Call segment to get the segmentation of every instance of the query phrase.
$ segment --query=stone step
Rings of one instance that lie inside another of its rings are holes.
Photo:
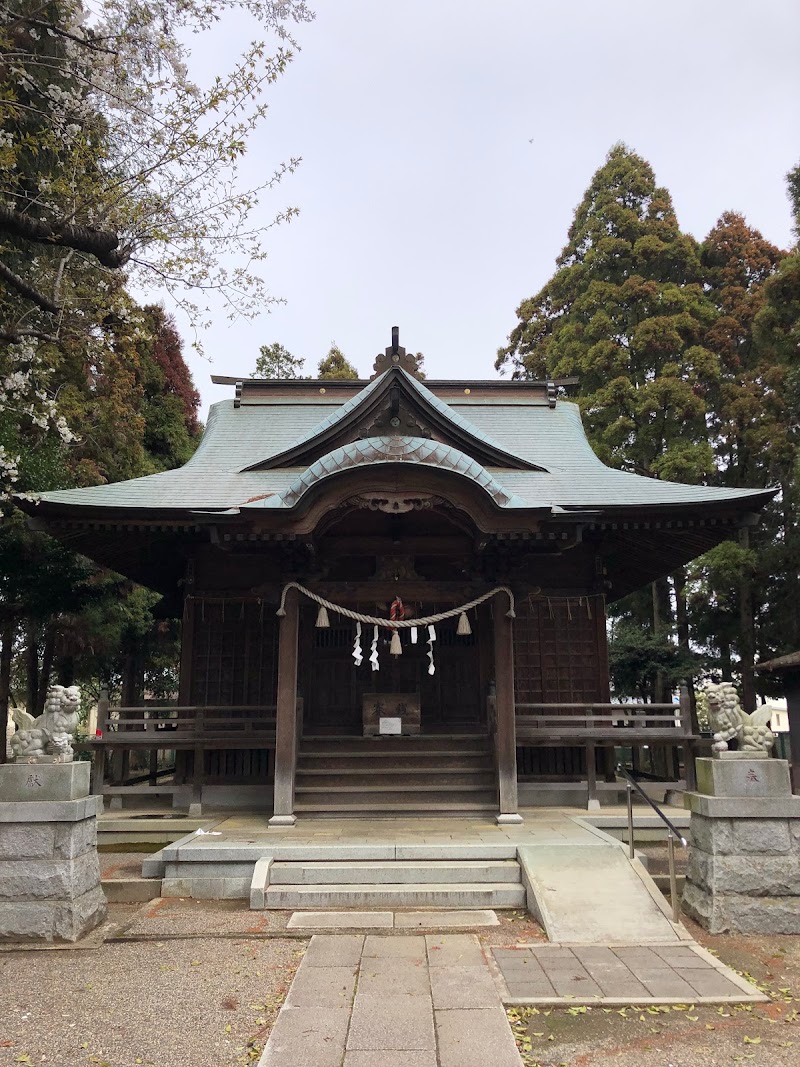
[[[465,883],[452,883],[358,884],[270,885],[265,892],[265,908],[269,910],[288,909],[296,910],[313,909],[387,909],[413,907],[434,907],[450,909],[492,908],[496,909],[525,907],[525,890],[522,885],[505,882],[493,883]]]
[[[438,780],[435,772],[419,779],[415,777],[411,780],[403,773],[377,778],[367,774],[355,776],[341,776],[335,773],[317,777],[306,777],[303,773],[296,776],[296,794],[317,793],[328,794],[334,791],[338,795],[356,790],[360,792],[387,794],[400,793],[460,792],[479,790],[486,791],[493,790],[494,778],[491,774],[462,775],[457,778],[446,778]]]
[[[311,885],[315,884],[344,885],[375,884],[422,884],[477,883],[520,883],[520,869],[516,860],[423,860],[419,861],[344,861],[340,862],[302,861],[279,861],[271,864],[269,871],[270,884]]]
[[[101,880],[101,886],[108,903],[125,903],[146,902],[160,897],[162,881],[160,877],[123,877],[121,878],[109,878]]]

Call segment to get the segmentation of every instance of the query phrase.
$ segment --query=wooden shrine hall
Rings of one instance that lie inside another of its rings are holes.
[[[32,522],[97,562],[163,594],[165,610],[183,619],[180,691],[173,707],[101,708],[94,748],[95,790],[111,794],[172,793],[175,805],[269,809],[277,826],[304,814],[495,813],[501,821],[517,821],[519,807],[583,790],[591,807],[604,787],[614,788],[615,751],[669,749],[675,778],[693,775],[689,752],[696,737],[688,706],[610,703],[605,605],[690,561],[753,520],[771,492],[681,485],[608,468],[592,453],[576,405],[560,398],[555,383],[542,381],[420,381],[395,332],[370,381],[213,379],[232,388],[231,399],[213,405],[201,444],[185,467],[120,483],[48,493],[27,507]]]

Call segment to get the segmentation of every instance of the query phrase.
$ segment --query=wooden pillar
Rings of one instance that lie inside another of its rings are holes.
[[[92,794],[102,796],[106,770],[106,757],[107,751],[105,743],[108,719],[109,703],[108,691],[104,689],[100,692],[97,710],[97,722],[96,729],[103,742],[94,749],[92,780]]]
[[[499,808],[498,823],[522,823],[518,808],[514,682],[513,631],[512,620],[507,617],[503,600],[496,600],[494,606],[494,655],[496,698],[496,731],[495,740],[499,795]]]
[[[287,593],[285,601],[285,615],[281,619],[279,635],[276,713],[276,739],[274,781],[274,807],[270,825],[292,825],[297,821],[294,812],[294,794],[298,731],[297,716],[298,625],[299,619],[298,591],[291,588]]]
[[[680,697],[680,710],[681,728],[686,740],[683,746],[684,772],[687,791],[695,791],[696,785],[695,746],[693,738],[695,717],[693,713],[690,689],[687,682],[682,682],[679,689]]]
[[[784,691],[787,702],[787,707],[789,731],[789,740],[791,753],[790,770],[792,789],[795,794],[800,794],[800,669],[794,669],[784,673]]]
[[[586,752],[587,786],[587,810],[597,810],[600,806],[597,794],[596,751],[596,745],[594,741],[587,741],[585,746]]]
[[[192,817],[198,817],[202,815],[202,791],[204,779],[205,767],[204,753],[205,749],[203,740],[204,730],[204,707],[198,707],[195,712],[195,721],[194,725],[195,737],[195,742],[193,750],[193,767],[188,815]]]

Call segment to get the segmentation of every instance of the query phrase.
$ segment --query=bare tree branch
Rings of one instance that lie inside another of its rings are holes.
[[[10,236],[85,252],[93,256],[104,266],[111,268],[120,268],[128,262],[132,249],[120,246],[119,237],[114,232],[62,222],[54,224],[19,213],[5,205],[0,205],[0,233],[4,232]]]
[[[0,340],[4,341],[10,344],[15,344],[25,338],[35,338],[49,343],[58,344],[60,339],[55,335],[34,329],[24,329],[9,331],[0,329]]]
[[[60,307],[16,274],[4,263],[0,260],[0,278],[4,280],[16,290],[43,310],[56,314],[62,311]]]

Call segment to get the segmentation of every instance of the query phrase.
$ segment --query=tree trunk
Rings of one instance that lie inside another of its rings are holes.
[[[789,608],[789,632],[785,635],[787,648],[794,650],[800,647],[800,579],[798,575],[798,564],[800,560],[800,548],[798,544],[798,533],[796,520],[795,493],[794,485],[791,481],[785,480],[781,484],[781,488],[785,555],[788,565],[785,570],[785,578],[788,586],[787,604]]]
[[[65,655],[59,658],[56,668],[56,675],[58,680],[58,684],[65,686],[72,686],[75,682],[75,661],[73,655]]]
[[[40,716],[44,711],[48,688],[49,688],[55,649],[55,631],[53,627],[46,628],[42,654],[42,661],[37,690],[35,715]]]
[[[3,624],[0,635],[0,721],[3,729],[2,738],[0,742],[0,765],[6,761],[6,732],[10,700],[10,687],[14,631],[14,624],[9,620]]]
[[[742,710],[751,714],[756,708],[755,678],[754,673],[755,643],[752,575],[748,566],[742,577],[740,585],[740,649],[742,692]],[[744,525],[739,532],[739,545],[746,550],[750,549],[750,528]]]
[[[691,653],[688,612],[686,594],[686,570],[681,568],[673,574],[672,579],[675,594],[676,614],[676,629],[679,648],[688,657]],[[696,730],[696,695],[693,677],[686,677],[686,682],[688,691],[692,721]]]
[[[720,664],[721,680],[730,680],[732,677],[732,660],[730,643],[725,640],[720,640]]]
[[[38,700],[39,674],[39,631],[34,624],[29,622],[26,629],[26,646],[25,651],[26,673],[26,711],[35,717]]]

